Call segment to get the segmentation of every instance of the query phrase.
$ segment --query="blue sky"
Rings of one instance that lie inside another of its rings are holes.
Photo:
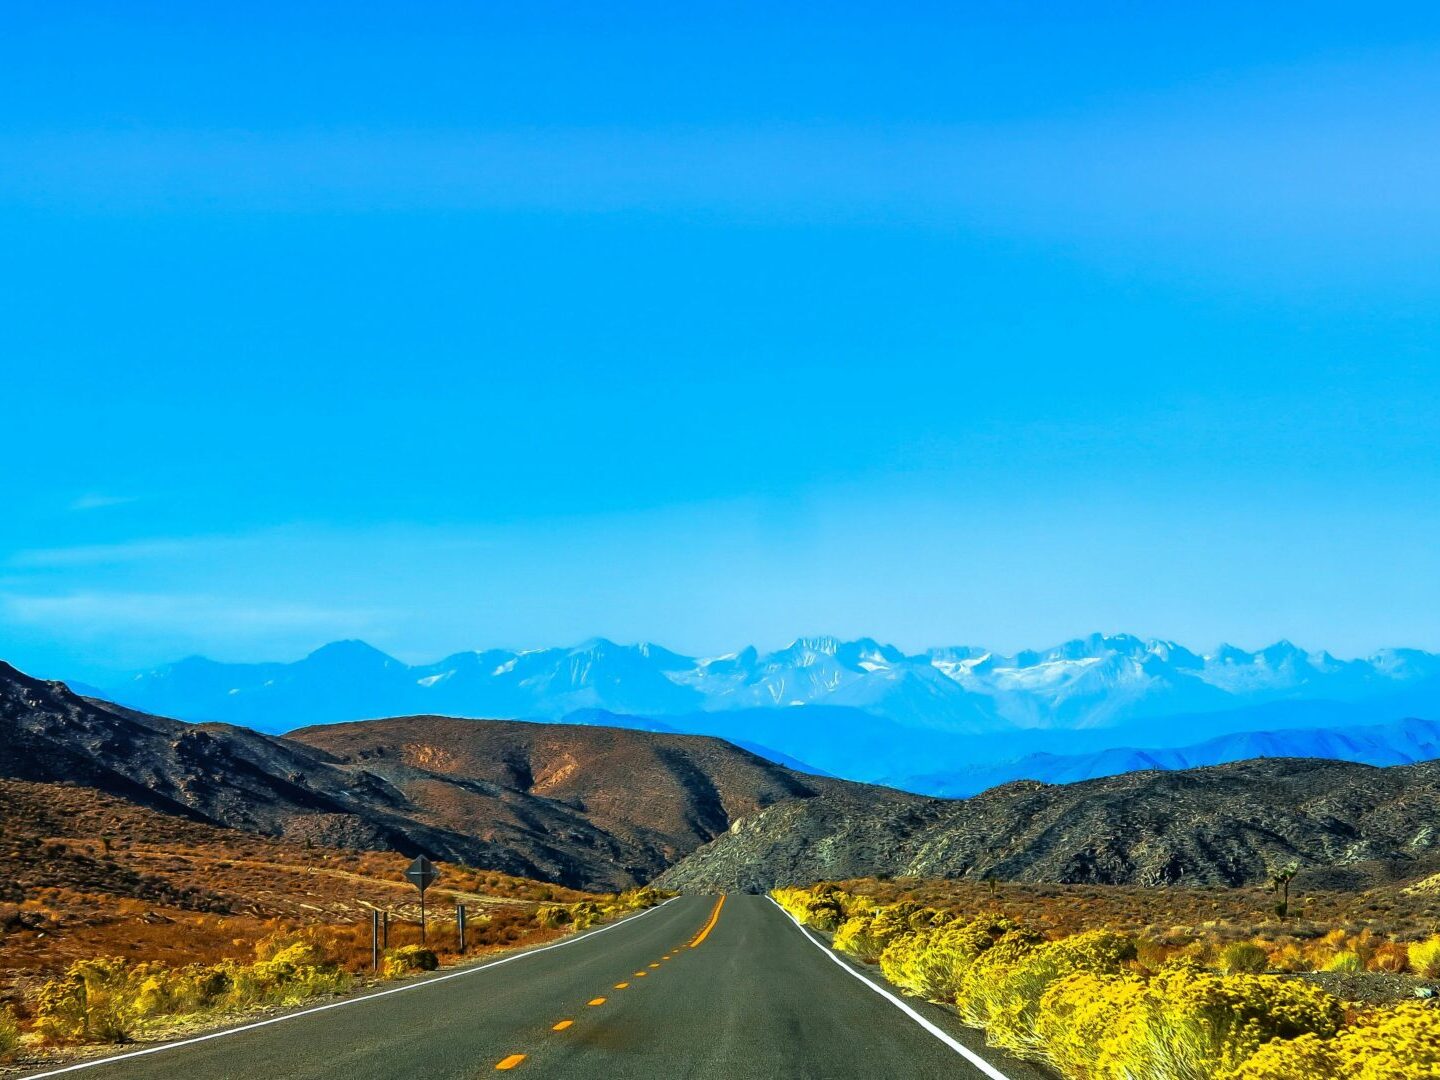
[[[1440,122],[1440,10],[1428,5],[1101,4],[671,5],[10,5],[0,15],[0,357],[3,374],[0,656],[42,674],[94,677],[197,652],[233,659],[290,658],[334,637],[361,636],[410,660],[483,645],[538,646],[601,634],[703,652],[822,631],[925,644],[1035,646],[1098,629],[1257,646],[1280,636],[1354,655],[1391,643],[1440,648]]]

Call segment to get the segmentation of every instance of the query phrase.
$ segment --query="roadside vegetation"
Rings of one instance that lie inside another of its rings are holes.
[[[467,907],[467,953],[473,955],[542,942],[655,903],[665,895],[642,889],[619,895],[587,892],[485,869],[441,863],[441,880],[429,890],[429,934],[421,948],[416,890],[403,877],[410,858],[399,853],[350,851],[313,845],[301,837],[268,837],[215,827],[139,808],[86,788],[0,780],[0,817],[8,825],[0,842],[0,1057],[51,1055],[50,1047],[151,1038],[189,1030],[234,1014],[283,1006],[381,978],[400,977],[460,960],[454,913],[457,902]],[[371,918],[377,910],[389,913],[388,945],[378,973],[371,970]]]
[[[1018,1056],[1047,1064],[1069,1080],[1427,1080],[1440,1075],[1440,1008],[1414,994],[1428,990],[1421,980],[1440,976],[1440,935],[1400,941],[1371,927],[1341,927],[1324,932],[1287,923],[1272,903],[1264,935],[1254,929],[1266,916],[1252,912],[1249,929],[1219,919],[1197,925],[1097,926],[1103,904],[1075,905],[1062,889],[1046,889],[1050,905],[1018,886],[975,886],[907,880],[855,882],[773,890],[774,899],[802,924],[832,935],[833,948],[878,966],[887,979],[907,993],[953,1006],[964,1023],[985,1030],[987,1041]],[[1339,991],[1340,981],[1362,982],[1367,972],[1385,984],[1382,994],[1350,1001]],[[1172,896],[1181,906],[1204,903],[1195,896]]]
[[[315,997],[345,991],[370,976],[369,929],[316,926],[269,936],[254,946],[253,959],[176,967],[115,956],[75,961],[63,976],[46,981],[23,1005],[35,1040],[45,1045],[129,1042],[164,1025],[245,1011],[262,1006],[292,1006]],[[480,952],[547,939],[657,904],[665,895],[652,890],[636,890],[572,904],[508,910],[467,925],[468,947]],[[441,924],[429,938],[431,944],[399,944],[383,952],[378,978],[393,979],[439,968],[443,960],[459,960],[454,927]],[[9,1050],[19,1044],[19,1031],[11,1020]],[[0,1048],[6,1047],[6,1026],[0,1021]]]

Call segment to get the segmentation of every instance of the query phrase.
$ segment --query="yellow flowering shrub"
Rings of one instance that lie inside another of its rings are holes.
[[[1338,1066],[1332,1045],[1335,1040],[1326,1040],[1316,1035],[1306,1034],[1291,1040],[1274,1040],[1262,1046],[1236,1069],[1225,1076],[1225,1080],[1336,1080]]]
[[[1335,1033],[1343,1017],[1342,1003],[1316,986],[1296,980],[1264,975],[1220,975],[1186,964],[1178,964],[1158,974],[1149,984],[1150,1006],[1141,1025],[1118,1036],[1126,1042],[1124,1053],[1131,1077],[1153,1080],[1210,1080],[1247,1059],[1260,1045],[1273,1039],[1291,1039],[1310,1032],[1327,1038]]]
[[[1370,1011],[1360,1022],[1328,1040],[1309,1035],[1292,1040],[1271,1042],[1259,1048],[1249,1059],[1224,1077],[1228,1080],[1427,1080],[1440,1076],[1440,1011],[1420,1004],[1404,1004],[1390,1009]]]
[[[339,991],[351,981],[315,935],[302,933],[266,939],[257,946],[255,963],[243,964],[232,961],[175,968],[149,963],[136,964],[119,957],[90,959],[73,963],[64,977],[46,982],[32,1000],[36,1032],[51,1043],[129,1042],[147,1022],[156,1018],[247,1006],[262,1002],[293,1003],[318,994]]]
[[[963,1015],[986,1029],[988,1041],[1019,1053],[1035,1056],[1043,1045],[1036,1028],[1042,997],[1051,984],[1072,973],[1081,972],[1097,975],[1118,975],[1135,955],[1134,941],[1129,936],[1101,930],[1086,932],[1056,941],[1030,945],[1008,962],[988,964],[989,958],[1001,952],[1005,937],[972,967],[973,976],[964,979],[956,1001]]]
[[[935,910],[912,904],[898,904],[875,908],[850,915],[836,930],[833,945],[838,950],[851,953],[868,962],[876,962],[891,943],[903,935],[926,932],[947,918]]]
[[[1425,978],[1440,978],[1440,934],[1424,941],[1411,944],[1408,949],[1409,966],[1412,971]]]
[[[387,978],[397,978],[416,972],[437,970],[439,966],[438,958],[432,950],[420,945],[408,945],[388,950],[384,955],[382,961],[382,975]]]
[[[1347,950],[1338,953],[1325,965],[1324,970],[1328,972],[1347,973],[1355,973],[1365,970],[1364,962],[1358,953]]]
[[[1440,1011],[1421,1004],[1406,1004],[1388,1010],[1371,1012],[1364,1021],[1349,1029],[1335,1041],[1339,1075],[1356,1080],[1431,1080],[1440,1074]]]
[[[1128,1043],[1116,1035],[1138,1029],[1144,1022],[1152,1003],[1147,984],[1140,977],[1074,972],[1051,984],[1041,997],[1034,1030],[1042,1052],[1040,1056],[1065,1076],[1106,1080],[1124,1078]]]
[[[818,886],[807,889],[788,887],[775,888],[771,894],[778,904],[803,924],[827,932],[834,932],[848,916],[847,900],[852,908],[857,906],[852,898],[832,886]]]
[[[952,1001],[958,993],[963,972],[976,958],[1007,933],[1018,928],[1002,916],[985,916],[976,919],[953,922],[949,925],[900,936],[892,941],[881,954],[880,967],[889,981],[916,995],[938,1001]]]
[[[1021,928],[1007,931],[961,973],[955,1003],[962,1019],[971,1026],[984,1027],[989,1018],[992,999],[991,986],[1020,964],[1025,958],[1045,941],[1043,935]]]
[[[814,889],[776,890],[776,900],[809,925],[835,918],[835,947],[879,962],[887,979],[910,993],[955,1004],[963,1022],[985,1029],[988,1042],[1050,1065],[1071,1080],[1440,1080],[1440,1009],[1418,1004],[1371,1010],[1345,1028],[1342,1002],[1312,983],[1263,971],[1366,970],[1440,971],[1440,936],[1406,948],[1367,931],[1351,936],[1340,930],[1309,941],[1263,944],[1260,940],[1222,946],[1214,938],[1167,945],[1098,929],[1051,940],[1000,915],[955,919],[913,903],[883,905],[828,885]]]
[[[134,981],[144,976],[121,957],[108,957],[79,961],[71,965],[64,977],[48,981],[40,989],[34,1000],[35,1029],[49,1042],[126,1042],[131,1038],[139,1020]]]

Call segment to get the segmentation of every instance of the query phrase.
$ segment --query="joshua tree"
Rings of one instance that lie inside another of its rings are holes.
[[[1290,903],[1290,884],[1299,871],[1298,862],[1293,861],[1280,867],[1271,869],[1269,873],[1269,883],[1273,892],[1280,894],[1281,898],[1275,905],[1275,912],[1282,921],[1288,916]]]

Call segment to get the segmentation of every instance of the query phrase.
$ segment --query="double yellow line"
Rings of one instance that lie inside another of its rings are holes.
[[[692,949],[699,946],[709,934],[717,923],[726,898],[726,894],[721,894],[717,900],[708,921],[697,934],[687,945]]]
[[[726,894],[721,894],[716,901],[707,921],[698,932],[688,943],[688,948],[696,948],[705,940],[718,922],[726,898]],[[500,1060],[494,1067],[496,1071],[509,1071],[514,1069],[526,1060],[527,1055],[520,1053],[514,1053]],[[573,1026],[573,1019],[562,1019],[551,1027],[551,1031],[560,1032]],[[588,1006],[596,1007],[604,1005],[608,999],[604,997],[597,997],[587,1002]],[[614,983],[614,989],[623,990],[630,986],[629,981]],[[646,977],[649,973],[642,969],[635,972],[633,977]],[[673,951],[664,955],[661,960],[669,960]],[[661,967],[659,963],[653,963],[648,966],[653,969]]]

